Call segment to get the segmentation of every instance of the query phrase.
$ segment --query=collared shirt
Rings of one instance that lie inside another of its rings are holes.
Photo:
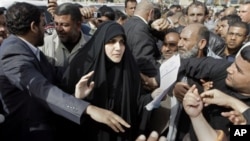
[[[65,47],[58,36],[56,32],[55,31],[52,35],[45,37],[44,46],[40,48],[42,52],[46,55],[48,59],[51,64],[57,67],[67,67],[67,66],[80,49],[81,48],[85,45],[86,41],[84,37],[85,37],[83,33],[81,31],[81,37],[77,44],[74,46],[71,52]]]
[[[40,50],[36,47],[23,38],[19,36],[18,37],[25,42],[35,55],[40,62]]]
[[[138,15],[133,15],[137,17],[138,17],[143,20],[147,25],[149,23],[142,17]]]

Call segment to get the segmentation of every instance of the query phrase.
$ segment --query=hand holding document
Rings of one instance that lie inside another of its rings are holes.
[[[146,109],[149,111],[160,106],[160,103],[163,97],[168,93],[169,89],[175,82],[177,78],[178,72],[180,65],[180,58],[179,54],[175,54],[177,55],[174,55],[166,61],[165,62],[161,64],[160,71],[160,89],[162,89],[162,93],[155,97],[150,103],[146,105]]]

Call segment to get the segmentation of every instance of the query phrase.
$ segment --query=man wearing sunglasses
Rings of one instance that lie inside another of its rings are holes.
[[[174,30],[170,29],[169,29],[167,33],[165,34],[163,43],[161,48],[161,52],[162,56],[160,61],[161,63],[168,59],[178,52],[178,43],[180,39],[180,36],[178,32]]]

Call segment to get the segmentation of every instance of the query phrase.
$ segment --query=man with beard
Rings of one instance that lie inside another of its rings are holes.
[[[56,127],[59,118],[62,117],[75,123],[80,124],[84,118],[91,118],[98,122],[104,123],[105,124],[119,132],[124,130],[123,127],[130,127],[122,118],[110,111],[91,105],[87,102],[76,98],[83,94],[88,94],[95,85],[92,81],[89,86],[87,80],[94,74],[92,72],[82,77],[78,84],[77,83],[74,95],[65,93],[54,84],[58,84],[58,76],[57,76],[53,66],[49,63],[45,56],[37,47],[43,45],[44,41],[44,27],[45,23],[44,16],[39,8],[31,4],[18,2],[12,5],[7,11],[6,18],[8,30],[11,35],[6,38],[2,44],[0,51],[0,99],[3,104],[5,120],[0,127],[0,135],[1,141],[53,141],[57,135],[63,138],[66,134],[59,134]],[[112,123],[108,121],[114,121]]]
[[[206,46],[208,42],[209,38],[209,32],[207,28],[203,25],[198,23],[194,23],[187,26],[183,29],[180,35],[180,39],[178,43],[178,53],[180,54],[181,58],[203,57],[206,56],[206,51],[207,47]]]
[[[236,118],[240,113],[244,115],[246,119],[249,119],[249,109],[247,109],[250,103],[250,99],[249,95],[250,91],[249,86],[249,80],[250,72],[249,74],[250,60],[250,46],[247,46],[242,50],[232,63],[224,59],[214,59],[210,57],[184,59],[181,63],[181,67],[179,69],[179,75],[183,74],[189,76],[195,81],[206,78],[206,80],[213,81],[213,85],[211,90],[206,91],[200,90],[196,91],[202,96],[201,100],[205,103],[205,107],[202,112],[204,116],[210,125],[215,129],[223,130],[228,138],[230,134],[229,129],[231,125],[236,124],[248,124],[248,120],[242,121],[242,118],[234,121],[233,118]],[[180,119],[184,121],[179,123],[182,125],[177,127],[182,131],[180,135],[189,135],[189,139],[193,141],[198,140],[194,134],[192,126],[187,125],[191,124],[189,118],[184,118],[187,117],[183,114]],[[231,114],[236,114],[227,120],[227,118]],[[238,102],[229,97],[231,97],[238,99]],[[185,131],[183,127],[185,127],[188,126],[187,130]],[[247,104],[244,106],[239,102]],[[233,112],[232,110],[236,110],[238,112]],[[183,139],[177,138],[178,141]],[[225,112],[229,112],[226,115]],[[191,85],[193,83],[188,83]]]
[[[55,30],[57,31],[53,33],[54,34],[45,37],[44,42],[45,40],[44,46],[41,47],[42,52],[47,56],[50,63],[55,66],[60,68],[64,68],[67,67],[71,60],[78,51],[86,43],[86,39],[87,39],[81,30],[82,19],[82,15],[78,7],[75,5],[71,3],[64,3],[55,8],[56,9],[54,15]]]
[[[178,79],[178,81],[182,81],[176,83],[173,92],[174,97],[171,101],[171,105],[175,105],[176,110],[171,111],[171,115],[173,111],[173,113],[177,113],[175,118],[173,119],[175,120],[173,125],[172,126],[178,129],[177,134],[172,132],[168,132],[168,139],[170,140],[174,140],[176,134],[176,140],[181,140],[184,138],[188,137],[187,134],[189,132],[190,128],[190,124],[187,122],[188,118],[187,114],[182,110],[182,107],[179,102],[182,102],[182,100],[188,89],[190,88],[191,84],[196,84],[197,87],[200,92],[203,91],[201,84],[204,80],[199,81],[191,79],[190,78],[189,76],[184,74],[182,75],[179,74]],[[182,59],[191,58],[199,58],[209,56],[210,54],[206,55],[204,51],[206,50],[202,43],[206,40],[202,39],[202,37],[201,26],[200,26],[196,24],[193,24],[189,25],[183,29],[180,35],[181,36],[181,40],[179,41],[178,46],[179,46],[178,51]],[[241,24],[239,25],[238,23],[238,26],[234,28],[232,27],[230,31],[228,33],[233,35],[228,36],[228,42],[231,47],[233,41],[236,46],[240,46],[238,42],[244,42],[243,37],[246,36],[246,31],[247,33],[246,27]],[[228,50],[225,50],[225,53],[229,53]],[[218,56],[213,56],[211,57],[218,58]],[[174,101],[175,97],[178,101]],[[238,38],[239,35],[242,38]],[[192,137],[192,140],[196,139]],[[210,83],[212,82],[207,82]]]
[[[210,35],[209,31],[205,26],[205,25],[198,23],[194,23],[188,25],[182,30],[180,35],[180,39],[178,43],[178,52],[180,56],[182,59],[193,58],[198,58],[205,57],[209,55],[216,58],[217,56],[209,52],[208,53],[209,49],[207,47],[209,39],[209,35]],[[176,97],[174,95],[179,92],[175,92],[178,91],[185,90],[190,88],[189,84],[191,80],[190,78],[189,80],[187,76],[181,76],[179,78],[181,82],[176,83],[173,90],[174,92],[169,94],[171,99],[171,107],[169,131],[168,132],[167,139],[171,141],[175,140],[176,137],[181,137],[183,136],[179,135],[177,129],[181,129],[176,127],[181,124],[178,123],[183,121],[178,119],[184,111],[182,113],[182,108],[180,104],[180,100]]]
[[[187,21],[187,25],[194,23],[200,23],[204,25],[205,20],[208,15],[208,10],[205,4],[199,1],[194,1],[193,3],[189,4],[185,11],[186,21]],[[222,47],[223,49],[224,43],[224,42],[222,38],[221,38],[217,35],[210,31],[209,36],[210,37],[208,43],[209,44],[208,49],[212,50],[216,55],[217,53]],[[181,26],[180,26],[177,28],[179,32],[180,31],[185,27]]]

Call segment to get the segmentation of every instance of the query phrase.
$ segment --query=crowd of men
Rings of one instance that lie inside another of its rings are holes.
[[[105,76],[110,85],[97,87],[94,83],[95,74],[89,70],[79,78],[79,82],[66,84],[67,72],[72,64],[85,64],[85,62],[79,62],[75,59],[79,52],[90,46],[96,45],[92,41],[104,41],[105,51],[107,43],[116,46],[115,31],[110,32],[112,39],[106,42],[106,38],[98,35],[101,29],[105,23],[112,22],[118,23],[122,28],[121,34],[123,39],[120,44],[124,44],[126,51],[132,54],[132,58],[135,63],[135,68],[139,70],[139,78],[128,83],[134,84],[139,80],[139,94],[146,93],[150,97],[146,100],[152,100],[163,91],[159,88],[161,84],[160,66],[174,56],[179,54],[181,63],[176,81],[159,104],[160,106],[150,111],[146,111],[144,107],[133,107],[137,109],[144,109],[138,114],[140,121],[133,125],[137,126],[138,133],[133,133],[132,139],[138,141],[160,141],[164,140],[171,141],[197,140],[208,141],[230,141],[229,125],[243,125],[250,124],[250,43],[249,39],[250,31],[250,0],[237,7],[226,7],[219,11],[215,11],[198,0],[185,7],[178,5],[172,5],[168,8],[163,10],[160,5],[147,0],[138,1],[134,0],[125,0],[124,12],[105,5],[98,8],[93,6],[87,7],[72,3],[63,3],[58,5],[56,0],[49,0],[47,11],[52,15],[53,28],[51,34],[45,31],[46,24],[44,18],[44,11],[33,5],[24,2],[16,3],[6,9],[0,9],[0,140],[26,141],[41,140],[55,141],[64,139],[85,140],[95,139],[84,134],[85,119],[91,119],[91,123],[98,127],[101,122],[100,128],[124,140],[132,140],[125,135],[131,125],[126,120],[131,115],[122,115],[123,111],[115,109],[113,100],[127,99],[117,93],[128,87],[114,87],[116,82],[111,82],[110,79],[121,83],[116,74]],[[106,103],[112,109],[108,109],[90,101],[95,98],[90,92],[106,86],[111,100]],[[129,113],[129,109],[122,101],[119,106],[128,110],[124,113]],[[95,61],[99,58],[90,58],[83,56],[87,62]],[[112,68],[109,62],[107,68],[117,72],[116,68]],[[93,127],[93,133],[97,134],[96,140],[101,140]],[[106,56],[105,61],[110,62],[113,61]],[[128,70],[124,69],[120,73],[125,74]],[[97,51],[92,49],[86,55]],[[118,140],[109,136],[109,140]]]

